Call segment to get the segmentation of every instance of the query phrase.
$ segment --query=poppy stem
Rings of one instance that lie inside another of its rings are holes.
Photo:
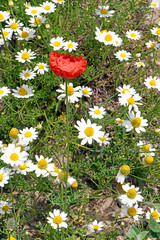
[[[69,174],[69,108],[68,93],[68,79],[65,79],[65,83],[66,95],[66,121],[67,139],[66,144],[67,156],[66,171],[66,181],[65,186],[66,184],[65,191],[65,201],[64,210],[66,211],[67,195],[67,182]]]

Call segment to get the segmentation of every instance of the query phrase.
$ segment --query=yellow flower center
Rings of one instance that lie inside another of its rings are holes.
[[[156,86],[156,81],[153,79],[148,83],[152,86]]]
[[[88,95],[89,93],[90,92],[86,89],[83,89],[83,94]]]
[[[54,46],[58,47],[62,44],[58,41],[55,41],[54,44]]]
[[[143,63],[142,62],[138,62],[138,65],[143,66]]]
[[[28,72],[23,75],[26,77],[30,77],[31,74]]]
[[[31,138],[32,134],[30,131],[27,131],[25,134],[24,133],[25,137],[29,138],[30,136]]]
[[[106,137],[104,135],[103,137],[99,137],[99,138],[102,142],[106,141]]]
[[[151,43],[150,46],[152,48],[153,48],[157,45],[155,43]]]
[[[23,53],[21,58],[25,60],[30,58],[30,57],[29,53],[25,52]]]
[[[159,35],[160,35],[160,29],[159,27],[156,31],[156,34]]]
[[[6,205],[2,207],[2,209],[5,213],[6,212],[9,210],[9,206]]]
[[[149,215],[151,216],[152,215],[155,220],[158,220],[159,218],[158,212],[154,211]]]
[[[42,23],[41,19],[37,18],[34,20],[34,25],[38,25]]]
[[[94,230],[98,230],[99,228],[99,226],[97,225],[95,225],[93,226]]]
[[[156,3],[152,3],[152,6],[155,7],[158,5]]]
[[[23,152],[25,150],[22,144],[17,144],[15,147],[15,148],[20,147],[21,148],[20,152]]]
[[[37,10],[33,10],[32,9],[31,14],[37,14]]]
[[[127,214],[131,217],[132,217],[136,216],[137,212],[137,211],[134,207],[130,207],[129,209],[128,207]]]
[[[145,165],[151,165],[153,162],[154,158],[151,156],[145,156],[143,160]]]
[[[3,21],[4,19],[4,18],[3,14],[0,14],[0,21]]]
[[[109,12],[105,9],[102,9],[101,12],[101,14],[107,14]]]
[[[7,240],[16,240],[16,238],[15,238],[11,236],[12,237],[7,238]]]
[[[4,178],[2,173],[1,175],[0,173],[0,182],[2,182]]]
[[[132,119],[131,122],[131,123],[134,128],[138,128],[141,124],[141,118],[137,117],[136,117]]]
[[[58,225],[62,223],[62,221],[63,221],[61,216],[57,216],[53,218],[53,223],[57,224]]]
[[[135,102],[134,98],[131,98],[127,99],[128,104],[133,105]]]
[[[89,127],[85,128],[84,132],[87,137],[90,137],[94,135],[94,129],[92,127]]]
[[[57,0],[58,2],[62,2],[64,0]]]
[[[105,29],[106,30],[102,30],[100,33],[106,32],[107,33],[109,32]]]
[[[46,10],[50,10],[51,7],[48,5],[47,5],[43,8]]]
[[[105,41],[109,42],[113,40],[113,37],[109,34],[107,34],[104,39]]]
[[[18,154],[14,153],[12,153],[10,157],[10,160],[14,161],[18,161],[19,157]]]
[[[98,115],[101,114],[101,111],[98,109],[94,111],[94,114]]]
[[[9,136],[13,139],[17,139],[18,138],[19,130],[16,128],[12,128],[9,133]]]
[[[18,28],[18,24],[13,22],[10,26],[11,29],[17,29]]]
[[[122,167],[121,165],[120,172],[121,174],[125,176],[128,176],[126,175],[130,174],[130,167],[127,165],[123,165]]]
[[[1,88],[0,93],[1,96],[4,92]]]
[[[68,45],[69,48],[72,48],[73,46],[72,42],[71,44],[70,42]]]
[[[55,167],[53,172],[57,173],[58,174],[59,174],[59,170],[58,167]]]
[[[150,148],[149,144],[145,144],[147,145],[143,145],[141,148],[142,151],[145,152],[149,152]]]
[[[20,88],[19,93],[19,95],[24,96],[28,94],[27,90],[24,88]]]
[[[27,38],[29,35],[29,33],[25,31],[22,31],[21,36],[23,38]]]
[[[46,169],[48,166],[48,164],[46,160],[45,159],[41,159],[38,163],[37,166],[38,164],[38,168],[42,169]]]
[[[124,122],[124,120],[121,119],[117,121],[120,123],[121,124],[125,123]]]
[[[74,93],[74,88],[71,86],[67,86],[67,90],[68,96],[72,96]]]
[[[121,53],[120,56],[124,58],[125,56],[126,58],[126,54],[125,53]]]
[[[5,37],[9,35],[9,32],[5,31],[3,32],[4,38],[7,38]]]
[[[77,181],[74,181],[71,186],[73,188],[77,188],[78,186],[78,185]]]
[[[131,33],[130,36],[132,37],[136,37],[136,34],[135,33]]]
[[[127,197],[130,199],[134,199],[136,197],[137,193],[135,188],[132,188],[128,190],[127,193]]]
[[[39,64],[38,67],[40,69],[44,69],[44,64]]]
[[[127,89],[123,89],[122,93],[123,93],[124,95],[127,90],[130,94],[130,91]]]
[[[25,170],[27,168],[27,164],[25,162],[23,165],[19,165],[18,168],[21,170]]]
[[[58,177],[61,182],[66,182],[66,177],[68,180],[69,174],[68,177],[66,171],[61,171],[60,173],[59,171]]]

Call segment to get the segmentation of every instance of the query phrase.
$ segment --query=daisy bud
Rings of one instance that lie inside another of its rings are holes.
[[[143,161],[144,165],[148,166],[152,164],[154,159],[152,156],[145,156],[143,159]]]
[[[48,30],[50,28],[50,24],[46,24],[45,26]]]
[[[42,123],[38,123],[36,127],[37,129],[41,129],[42,127]]]
[[[141,53],[137,53],[136,56],[138,59],[141,55]]]
[[[75,107],[78,108],[79,108],[79,104],[75,104]]]
[[[123,227],[125,226],[125,223],[122,221],[120,225]]]
[[[159,133],[160,131],[160,129],[155,129],[155,133]]]
[[[9,133],[10,138],[13,140],[17,139],[18,138],[19,130],[16,128],[12,128]]]
[[[14,5],[13,1],[9,0],[8,5],[9,6],[13,6]]]
[[[38,34],[37,39],[40,40],[41,38],[40,34],[39,36]]]

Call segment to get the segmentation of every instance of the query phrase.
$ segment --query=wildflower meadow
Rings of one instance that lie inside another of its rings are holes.
[[[0,0],[0,148],[0,240],[109,240],[113,239],[122,240],[160,240],[160,164],[159,160],[160,110],[160,0],[103,0],[99,1],[93,0],[31,0],[27,2],[20,0]]]

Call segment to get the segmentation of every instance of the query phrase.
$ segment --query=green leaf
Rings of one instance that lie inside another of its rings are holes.
[[[160,233],[160,226],[155,220],[152,216],[152,214],[149,221],[149,228],[154,232]]]
[[[133,225],[132,225],[128,232],[127,236],[130,240],[134,240],[137,239],[138,233],[139,235],[139,230]]]
[[[145,239],[146,235],[147,237],[148,231],[142,231],[144,232],[140,232],[137,237],[137,240],[141,240]]]

